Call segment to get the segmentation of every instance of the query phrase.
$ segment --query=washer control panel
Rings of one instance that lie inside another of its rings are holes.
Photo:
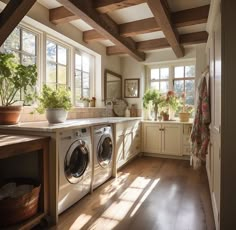
[[[80,128],[82,129],[74,130],[73,131],[74,136],[79,137],[79,138],[82,137],[86,137],[90,135],[90,129],[88,128]]]

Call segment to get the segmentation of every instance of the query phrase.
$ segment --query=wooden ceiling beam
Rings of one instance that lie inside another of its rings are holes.
[[[107,38],[108,39],[116,45],[122,47],[125,51],[128,54],[134,58],[139,61],[141,61],[145,60],[145,54],[142,52],[137,51],[136,46],[136,44],[132,39],[128,38],[121,37],[119,34],[119,30],[118,25],[113,22],[106,14],[101,14],[96,11],[93,7],[93,2],[90,0],[85,1],[69,0],[58,0],[58,2],[59,2],[63,5],[70,11],[77,15],[84,21],[96,30],[98,30],[102,36]]]
[[[96,0],[95,3],[95,8],[101,13],[107,13],[116,10],[132,6],[147,2],[145,1],[147,0]]]
[[[174,52],[177,57],[183,57],[184,55],[184,51],[179,42],[179,36],[178,34],[172,25],[172,24],[169,12],[165,6],[165,5],[162,0],[147,0],[147,3],[152,12],[157,23],[160,27],[164,34],[168,42],[172,48]]]
[[[94,2],[96,10],[101,13],[108,13],[115,10],[120,9],[139,4],[146,2],[146,0],[98,0]],[[52,9],[49,10],[49,19],[52,23],[56,24],[67,23],[71,21],[76,20],[80,18],[79,16],[75,15],[63,6],[59,7]]]
[[[0,14],[0,46],[2,45],[7,38],[31,8],[34,4],[37,1],[35,0],[11,0],[5,7],[1,13]]]
[[[137,49],[140,51],[147,51],[161,49],[165,48],[169,48],[170,46],[168,42],[165,38],[161,38],[159,39],[155,39],[139,42],[137,42]],[[180,41],[181,45],[192,45],[197,44],[206,43],[208,38],[208,33],[205,31],[200,31],[202,32],[198,32],[180,35]],[[107,55],[112,55],[123,54],[125,53],[122,49],[121,47],[111,46],[106,49]]]
[[[206,5],[206,6],[199,7],[172,13],[171,16],[174,26],[178,28],[186,26],[194,25],[202,23],[206,23],[207,21],[209,10],[210,5]],[[146,19],[140,20],[123,24],[120,24],[119,27],[120,35],[126,37],[131,37],[140,34],[158,31],[162,30],[161,29],[154,18],[148,18]],[[89,42],[102,40],[106,39],[94,30],[90,30],[83,33],[84,41],[88,43]]]
[[[64,7],[65,6],[61,6],[61,7],[54,8],[49,10],[49,19],[52,23],[57,24],[67,23],[71,21],[79,19],[79,16],[75,15]]]

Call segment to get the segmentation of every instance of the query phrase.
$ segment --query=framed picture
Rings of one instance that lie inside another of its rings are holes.
[[[125,87],[124,92],[124,97],[127,98],[139,98],[139,83],[140,79],[136,79],[132,78],[133,79],[125,79],[124,86]]]

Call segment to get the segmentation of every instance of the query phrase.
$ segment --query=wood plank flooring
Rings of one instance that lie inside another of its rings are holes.
[[[121,230],[215,230],[206,172],[204,168],[200,170],[196,171],[191,168],[188,161],[147,157],[139,157],[128,164],[118,172],[118,177],[110,180],[85,197],[65,212],[60,216],[58,225],[51,228],[53,230],[76,230],[83,229],[104,230],[108,229]]]

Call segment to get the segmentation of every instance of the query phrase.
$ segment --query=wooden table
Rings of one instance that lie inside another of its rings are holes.
[[[38,161],[39,173],[39,181],[41,185],[41,189],[39,203],[39,211],[36,215],[29,219],[16,226],[11,226],[10,230],[11,229],[30,229],[41,221],[48,213],[48,163],[49,141],[50,137],[44,137],[32,136],[20,135],[0,134],[0,160],[16,156],[19,156],[26,153],[37,152],[39,157],[38,156],[39,162]]]

